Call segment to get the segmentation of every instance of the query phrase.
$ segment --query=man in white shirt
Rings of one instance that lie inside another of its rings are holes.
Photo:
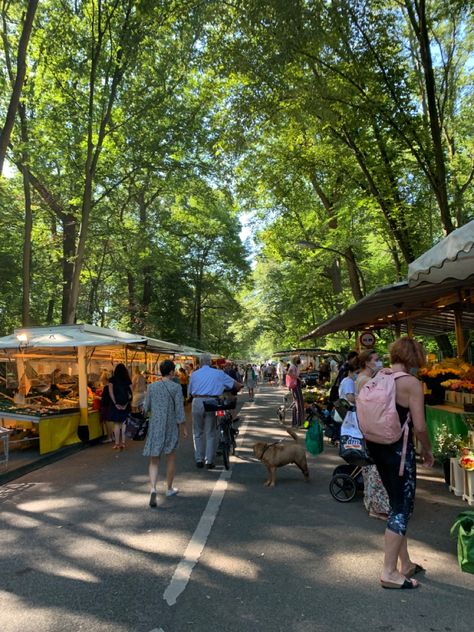
[[[218,397],[222,395],[224,391],[234,389],[238,391],[244,386],[222,371],[211,367],[211,356],[203,353],[200,357],[200,369],[193,372],[190,379],[188,392],[192,398],[192,410],[193,436],[196,465],[199,468],[213,469],[216,446],[216,430],[215,413],[204,411],[204,400]]]

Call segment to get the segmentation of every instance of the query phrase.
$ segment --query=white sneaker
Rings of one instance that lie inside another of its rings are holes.
[[[166,491],[166,497],[170,497],[178,494],[179,490],[176,488],[171,488]]]

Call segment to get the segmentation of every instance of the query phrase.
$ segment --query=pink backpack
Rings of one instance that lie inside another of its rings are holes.
[[[388,445],[396,442],[404,435],[402,455],[399,474],[403,475],[409,431],[410,414],[408,414],[405,422],[402,427],[396,407],[396,390],[395,383],[396,379],[410,374],[403,372],[393,372],[389,369],[381,369],[376,376],[364,384],[359,393],[356,401],[357,415],[361,432],[367,440],[375,443]]]

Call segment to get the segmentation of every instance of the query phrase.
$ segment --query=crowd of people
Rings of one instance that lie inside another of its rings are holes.
[[[292,426],[301,427],[305,415],[300,368],[302,359],[296,355],[290,363],[239,366],[229,361],[223,370],[213,368],[210,354],[201,354],[198,368],[191,371],[181,365],[178,369],[171,359],[160,363],[161,380],[148,384],[143,374],[136,368],[131,378],[125,365],[119,363],[110,377],[104,372],[101,376],[100,403],[101,415],[115,450],[125,449],[125,421],[131,412],[140,411],[149,417],[149,427],[142,454],[149,458],[150,506],[156,507],[158,471],[161,456],[166,458],[166,496],[178,494],[178,489],[173,486],[176,466],[176,450],[180,440],[186,439],[185,404],[191,400],[192,430],[195,466],[199,469],[215,468],[216,442],[215,414],[205,411],[204,402],[224,396],[234,399],[242,388],[248,389],[248,401],[253,401],[256,384],[260,381],[287,387],[292,395]],[[385,552],[381,584],[385,588],[415,588],[419,585],[413,576],[425,569],[412,561],[408,552],[406,531],[413,510],[416,482],[416,466],[413,430],[421,444],[423,465],[433,466],[433,457],[424,418],[424,397],[420,382],[413,374],[425,361],[422,345],[410,338],[402,338],[393,343],[390,350],[390,370],[396,374],[395,387],[396,409],[401,428],[407,422],[410,429],[404,445],[402,436],[395,443],[385,444],[365,440],[371,463],[363,467],[364,503],[369,516],[386,521]],[[357,402],[361,391],[384,366],[376,350],[369,349],[361,352],[351,351],[343,363],[327,361],[328,378],[332,382],[325,411],[336,423],[343,423],[334,404],[337,400],[345,400],[349,407],[347,413],[357,425]]]
[[[424,397],[422,385],[415,375],[425,362],[425,356],[422,346],[416,340],[406,337],[394,342],[390,348],[390,367],[380,375],[393,375],[395,404],[400,426],[400,438],[393,442],[380,442],[366,439],[366,448],[371,464],[363,467],[364,491],[364,503],[369,515],[386,521],[383,568],[380,586],[391,589],[410,589],[419,586],[414,576],[425,569],[412,561],[409,554],[406,535],[408,523],[413,511],[416,485],[416,460],[414,441],[414,433],[421,445],[421,458],[424,466],[431,467],[434,462],[429,436],[426,427],[424,413]],[[352,351],[338,368],[337,374],[333,367],[332,372],[335,376],[330,391],[325,412],[341,424],[343,419],[338,412],[337,403],[346,402],[345,422],[358,425],[357,412],[357,402],[363,388],[384,366],[375,349],[360,352]],[[300,358],[296,356],[292,361],[285,383],[293,395],[293,425],[298,426],[302,425],[304,410],[301,394],[301,381],[299,377]],[[374,387],[375,382],[371,382],[368,388]],[[406,427],[406,435],[402,430]]]

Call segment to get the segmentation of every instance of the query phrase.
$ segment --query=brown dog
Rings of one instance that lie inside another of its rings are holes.
[[[268,478],[265,483],[266,486],[275,486],[277,468],[287,464],[293,463],[297,465],[304,475],[305,480],[309,480],[309,472],[307,464],[305,449],[296,443],[292,444],[279,442],[273,443],[258,442],[254,444],[253,449],[255,456],[265,464],[268,470]],[[292,430],[286,429],[296,442],[298,438],[296,434]]]

